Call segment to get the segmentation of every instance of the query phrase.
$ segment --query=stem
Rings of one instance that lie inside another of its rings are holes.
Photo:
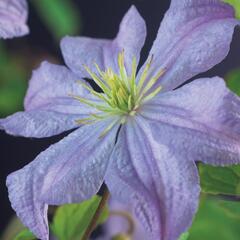
[[[239,202],[240,200],[240,196],[238,195],[222,194],[213,195],[207,194],[210,196],[216,198],[220,200],[230,201]]]
[[[102,212],[103,212],[104,208],[106,205],[108,201],[110,194],[106,186],[104,188],[102,197],[97,209],[94,215],[85,232],[81,240],[88,240],[90,237],[95,228],[96,228],[97,224]]]

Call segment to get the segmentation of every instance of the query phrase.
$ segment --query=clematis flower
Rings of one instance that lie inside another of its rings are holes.
[[[104,228],[105,232],[105,236],[102,239],[106,240],[111,239],[121,240],[119,239],[127,240],[144,240],[148,238],[146,233],[141,225],[141,223],[135,218],[130,205],[120,203],[114,199],[111,199],[109,204],[109,208],[110,214],[109,219],[105,225]]]
[[[28,34],[29,32],[28,26],[26,24],[28,12],[28,9],[26,0],[1,0],[0,3],[0,38],[11,38]]]
[[[223,80],[219,77],[198,79],[176,90],[173,90],[195,75],[209,69],[221,61],[228,53],[234,28],[239,22],[235,19],[232,7],[217,0],[172,0],[170,8],[164,18],[146,63],[137,71],[141,49],[146,38],[146,26],[135,7],[131,7],[121,23],[119,33],[114,40],[95,39],[83,37],[67,37],[62,40],[61,46],[65,61],[71,71],[64,67],[44,62],[33,74],[25,100],[25,111],[16,113],[0,121],[0,127],[12,135],[31,137],[48,137],[72,129],[76,130],[37,156],[35,160],[20,170],[8,175],[7,182],[10,201],[20,219],[39,239],[48,240],[48,232],[47,211],[48,205],[57,205],[84,201],[97,192],[104,181],[107,185],[113,197],[124,203],[130,204],[136,217],[143,225],[147,234],[147,239],[175,240],[190,226],[197,209],[200,189],[198,172],[195,161],[221,166],[240,163],[240,102],[239,98],[228,90]],[[95,91],[85,82],[84,78],[92,78],[102,90],[102,93]]]

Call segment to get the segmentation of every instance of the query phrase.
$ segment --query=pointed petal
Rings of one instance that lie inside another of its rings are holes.
[[[36,138],[40,138],[49,137],[54,135],[59,134],[70,129],[78,127],[76,120],[80,119],[79,116],[73,115],[69,116],[61,113],[49,112],[51,111],[32,110],[34,111],[18,112],[4,119],[0,119],[0,129],[4,130],[9,134],[15,136],[32,137]]]
[[[39,138],[52,136],[77,127],[79,126],[75,121],[86,117],[90,115],[88,114],[96,113],[96,110],[79,102],[69,95],[71,94],[80,96],[86,98],[90,98],[89,92],[81,87],[81,85],[77,83],[78,77],[65,67],[43,62],[39,68],[33,72],[33,75],[30,81],[24,104],[26,111],[14,114],[4,119],[0,119],[0,129],[3,129],[10,134],[28,137],[35,137]]]
[[[188,228],[197,209],[199,193],[199,182],[197,170],[194,162],[186,161],[180,156],[176,156],[167,148],[163,145],[159,144],[153,137],[149,125],[146,121],[141,120],[142,123],[129,123],[121,129],[117,144],[112,155],[112,165],[107,174],[107,184],[112,194],[119,198],[127,204],[131,204],[135,210],[136,217],[140,220],[149,234],[147,239],[152,240],[158,239],[161,240],[177,240],[180,234]]]
[[[104,138],[98,138],[110,122],[102,122],[91,126],[84,126],[68,136],[58,143],[53,145],[37,156],[35,160],[20,170],[9,175],[7,179],[7,184],[9,192],[9,196],[12,206],[23,223],[38,237],[43,240],[48,240],[47,208],[47,204],[57,205],[76,202],[80,202],[90,197],[98,191],[102,183],[108,164],[109,157],[112,151],[114,144],[117,130],[117,126],[110,131]]]
[[[140,56],[140,52],[143,45],[145,41],[146,35],[146,28],[145,23],[135,7],[133,5],[126,14],[121,22],[119,32],[117,36],[114,40],[97,39],[82,37],[66,37],[62,39],[61,46],[62,51],[66,64],[76,73],[82,77],[89,77],[89,76],[83,66],[83,65],[87,65],[95,73],[96,69],[93,64],[96,63],[104,70],[109,67],[116,71],[118,70],[117,65],[117,61],[118,55],[124,48],[125,56],[126,66],[129,71],[133,61],[133,57],[136,57],[138,62]]]
[[[142,115],[149,119],[158,124],[155,124],[159,130],[154,133],[161,139],[161,142],[168,145],[171,149],[175,149],[185,155],[196,161],[203,161],[210,164],[219,165],[227,165],[240,163],[240,146],[239,142],[240,134],[240,99],[226,88],[225,82],[220,78],[217,77],[209,79],[199,79],[174,91],[162,94],[145,105],[142,110]]]
[[[26,24],[28,12],[28,9],[26,0],[3,0],[1,1],[0,2],[0,38],[11,38],[28,34],[29,32],[28,26]]]
[[[151,70],[151,75],[156,75],[160,69],[165,69],[166,71],[163,77],[159,79],[159,84],[163,87],[163,91],[173,89],[180,85],[192,77],[211,68],[223,60],[229,52],[230,45],[234,28],[239,23],[234,16],[234,11],[230,5],[225,4],[219,0],[202,0],[198,1],[194,0],[182,0],[184,1],[174,0],[171,5],[162,22],[156,39],[149,55],[154,57]]]
[[[85,89],[78,83],[81,79],[70,71],[64,66],[52,64],[46,61],[40,65],[39,69],[34,70],[31,78],[24,102],[25,110],[31,110],[39,108],[49,104],[57,100],[62,99],[67,99],[71,100],[72,98],[69,97],[70,94],[74,95],[78,95],[84,97],[90,93]],[[61,110],[68,112],[68,109],[63,108],[65,109]]]

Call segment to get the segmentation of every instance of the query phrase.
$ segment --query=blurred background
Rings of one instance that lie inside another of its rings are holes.
[[[12,40],[8,40],[0,41],[0,117],[4,117],[10,114],[23,109],[23,98],[33,69],[38,67],[42,60],[47,60],[53,63],[58,63],[63,64],[63,60],[59,48],[59,42],[62,37],[66,35],[83,35],[98,38],[113,38],[118,31],[119,24],[123,16],[132,4],[136,6],[147,23],[148,35],[147,41],[142,53],[142,61],[146,58],[147,54],[156,35],[160,22],[169,6],[171,0],[123,0],[119,1],[115,0],[45,0],[37,1],[33,0],[29,2],[29,18],[30,34],[23,38],[16,38]],[[12,215],[14,214],[9,202],[5,185],[6,176],[10,173],[22,167],[34,159],[37,155],[51,144],[59,140],[64,135],[40,140],[9,136],[0,130],[0,148],[1,152],[0,183],[0,236],[6,228]],[[200,210],[190,234],[190,239],[195,240],[221,239],[234,240],[240,239],[240,216],[232,216],[224,207],[218,206],[225,203],[220,203],[214,199],[209,199],[204,196],[201,201]],[[234,91],[240,93],[240,88],[236,87],[236,82],[240,82],[240,32],[238,28],[235,33],[231,48],[231,52],[225,60],[209,72],[201,74],[208,77],[218,75],[229,81],[229,86],[235,88]],[[237,205],[233,208],[240,212],[240,204],[236,203]]]

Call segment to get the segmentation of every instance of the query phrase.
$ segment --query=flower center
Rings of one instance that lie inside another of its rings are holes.
[[[159,71],[157,75],[151,78],[147,82],[148,73],[152,62],[152,58],[147,62],[139,78],[137,76],[137,63],[136,58],[133,58],[131,69],[131,73],[127,73],[125,65],[124,56],[124,50],[118,54],[118,62],[119,74],[115,73],[110,67],[105,70],[101,70],[97,64],[95,64],[97,74],[95,73],[86,66],[84,66],[86,70],[92,79],[96,82],[98,86],[102,89],[103,93],[100,93],[94,90],[86,84],[81,82],[80,84],[96,97],[101,100],[99,104],[94,101],[83,98],[79,96],[71,96],[73,97],[81,102],[97,109],[100,112],[97,114],[93,114],[90,118],[78,120],[79,123],[90,123],[94,121],[112,116],[118,115],[124,119],[128,116],[132,116],[136,114],[139,107],[143,103],[149,100],[158,94],[161,90],[161,86],[154,88],[154,86],[158,79],[164,74],[164,70]]]

